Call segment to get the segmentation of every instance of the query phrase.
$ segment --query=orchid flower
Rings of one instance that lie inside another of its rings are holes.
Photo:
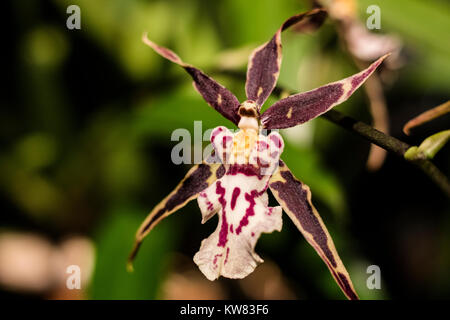
[[[219,221],[217,229],[206,239],[202,241],[200,249],[194,256],[194,261],[208,279],[213,280],[221,276],[237,279],[247,277],[262,260],[253,250],[261,233],[270,233],[275,230],[281,231],[283,209],[323,260],[341,289],[349,299],[359,299],[351,280],[337,252],[332,239],[317,211],[311,201],[311,193],[309,187],[297,179],[281,159],[284,143],[280,134],[273,131],[268,135],[261,134],[263,129],[276,129],[293,127],[313,119],[346,100],[352,95],[383,61],[385,55],[361,72],[344,79],[310,91],[293,95],[279,101],[260,114],[261,107],[274,89],[280,70],[282,56],[281,47],[281,32],[291,26],[326,13],[320,8],[287,19],[268,42],[254,50],[249,59],[245,89],[247,100],[242,103],[228,90],[200,70],[184,62],[173,52],[152,42],[144,35],[143,41],[161,56],[183,67],[194,79],[194,86],[210,106],[239,127],[240,131],[234,134],[225,127],[217,127],[212,131],[210,139],[219,162],[208,159],[192,168],[176,188],[153,209],[137,231],[135,246],[130,256],[130,263],[134,258],[143,239],[160,221],[186,205],[190,201],[197,198],[202,215],[202,224],[218,213]],[[269,207],[267,189],[271,191],[280,206]]]

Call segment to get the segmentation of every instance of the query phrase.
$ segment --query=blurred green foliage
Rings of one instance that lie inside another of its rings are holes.
[[[125,265],[134,239],[129,235],[135,233],[136,227],[141,221],[140,215],[142,211],[125,207],[115,209],[108,218],[103,220],[95,238],[97,245],[96,269],[89,296],[93,299],[156,299],[161,278],[167,273],[168,262],[176,236],[171,230],[171,223],[165,223],[152,234],[152,240],[145,243],[141,249],[146,253],[141,255],[135,264],[136,271],[132,273],[127,272]]]

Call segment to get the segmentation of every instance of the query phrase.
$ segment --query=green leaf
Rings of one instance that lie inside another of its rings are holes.
[[[155,299],[162,281],[163,281],[167,272],[167,260],[173,246],[174,233],[170,232],[170,222],[161,224],[152,234],[142,246],[142,250],[136,260],[134,272],[130,273],[126,271],[126,262],[134,241],[134,235],[142,219],[148,211],[124,208],[113,210],[109,217],[102,220],[103,225],[95,240],[97,248],[96,266],[90,292],[90,298],[95,299]]]

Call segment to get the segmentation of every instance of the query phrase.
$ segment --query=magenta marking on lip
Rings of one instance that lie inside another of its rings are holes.
[[[255,176],[260,180],[265,176],[261,175],[259,171],[260,171],[258,167],[248,164],[234,164],[229,167],[229,168],[227,172],[227,175],[233,175],[242,174],[246,176]]]
[[[222,247],[226,247],[225,246],[227,242],[228,228],[228,223],[227,225],[225,206],[226,208],[226,201],[224,197],[225,195],[226,189],[221,186],[221,182],[217,180],[216,189],[216,194],[220,195],[219,199],[218,200],[221,205],[222,205],[222,222],[221,229],[219,233],[219,240],[217,245]]]
[[[259,140],[257,144],[257,151],[262,151],[269,148],[269,145],[264,141]]]
[[[206,198],[206,202],[207,208],[208,211],[212,211],[214,207],[213,205],[208,198],[206,193],[205,192],[201,192],[199,195],[200,197],[205,198]]]
[[[221,133],[223,130],[224,129],[220,127],[216,129],[215,129],[212,134],[211,138],[211,142],[213,143],[217,135]]]
[[[279,148],[281,148],[282,144],[280,139],[275,135],[270,135],[270,138],[275,145]]]
[[[251,232],[251,236],[254,237],[255,235],[255,233],[253,232]]]
[[[270,167],[270,162],[266,162],[261,159],[260,157],[256,157],[256,161],[258,166],[262,168],[266,168]]]
[[[226,135],[222,137],[222,149],[223,147],[222,154],[222,160],[224,164],[226,164],[228,163],[229,151],[227,147],[228,140],[229,141],[233,139],[232,136]]]
[[[222,142],[222,146],[225,150],[226,149],[228,141],[232,140],[233,138],[230,136],[224,135],[226,136],[223,136]]]
[[[246,212],[244,216],[241,220],[237,229],[236,228],[236,233],[238,236],[241,232],[243,227],[245,227],[249,222],[249,217],[255,215],[255,213],[254,208],[256,203],[255,199],[258,195],[258,193],[256,190],[252,190],[250,194],[249,193],[245,193],[245,199],[249,202],[249,206],[246,210]]]
[[[213,263],[216,269],[217,266],[217,262],[219,256],[220,257],[223,255],[221,254],[216,254],[214,257]]]
[[[239,187],[235,187],[232,194],[231,205],[231,209],[234,210],[236,203],[238,197],[241,191]]]
[[[230,249],[231,248],[227,247],[226,256],[224,263],[225,265],[227,263]]]

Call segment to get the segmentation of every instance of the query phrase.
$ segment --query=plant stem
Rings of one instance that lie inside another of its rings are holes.
[[[406,143],[401,141],[391,136],[387,135],[365,123],[358,121],[335,110],[331,110],[320,116],[336,124],[365,138],[375,144],[385,149],[402,157],[403,157],[404,153],[411,147]]]
[[[391,152],[416,165],[450,198],[450,183],[447,177],[429,160],[423,160],[419,159],[413,160],[409,160],[404,157],[405,153],[411,146],[401,140],[385,134],[360,121],[358,121],[335,110],[331,110],[320,116],[346,129],[363,137],[373,143]]]

